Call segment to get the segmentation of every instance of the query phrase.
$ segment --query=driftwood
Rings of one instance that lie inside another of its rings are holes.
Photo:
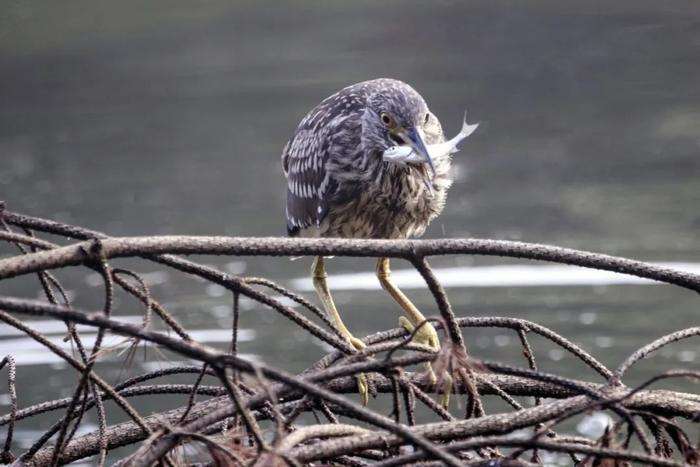
[[[111,449],[131,445],[131,454],[116,463],[122,465],[189,464],[293,466],[323,463],[327,465],[523,465],[540,464],[542,450],[565,453],[578,465],[622,465],[633,462],[650,465],[699,465],[700,453],[688,430],[700,421],[700,395],[659,389],[659,381],[671,378],[700,379],[700,372],[689,369],[670,369],[633,388],[624,384],[626,370],[649,354],[676,341],[700,335],[700,327],[689,327],[644,345],[612,370],[574,343],[539,324],[516,318],[459,318],[454,315],[447,296],[428,263],[428,256],[460,254],[502,256],[561,263],[630,274],[700,292],[700,276],[623,258],[543,245],[479,239],[407,241],[166,236],[112,238],[99,232],[8,211],[0,208],[0,242],[17,247],[18,254],[0,259],[0,280],[27,275],[37,276],[46,300],[0,296],[0,322],[18,329],[67,362],[76,374],[73,396],[22,408],[17,406],[16,369],[12,355],[5,356],[0,366],[7,369],[11,409],[0,417],[6,438],[0,461],[21,466],[61,465],[92,456],[103,466]],[[232,275],[176,255],[191,254],[249,256],[325,255],[406,258],[424,278],[441,314],[434,324],[446,332],[439,354],[412,343],[404,329],[387,330],[365,337],[366,348],[359,352],[347,344],[319,308],[300,295],[266,279]],[[197,343],[150,291],[137,273],[112,266],[111,259],[140,258],[225,287],[232,295],[232,351],[225,352]],[[278,312],[315,337],[336,349],[298,375],[238,357],[239,299],[243,295]],[[163,348],[199,363],[135,376],[115,386],[99,377],[104,335],[124,335],[134,347],[138,342]],[[467,327],[508,328],[519,337],[525,358],[523,368],[470,358],[461,331]],[[74,308],[52,270],[77,266],[98,272],[103,281],[104,305],[100,311]],[[591,374],[575,380],[539,371],[529,341],[533,337],[548,340],[584,363]],[[616,421],[599,440],[591,440],[562,433],[562,423],[591,410],[607,411]],[[43,413],[56,413],[56,423],[25,452],[11,453],[15,425]],[[69,355],[22,319],[27,314],[64,321],[75,352]],[[144,417],[129,403],[134,396],[189,393],[189,404]],[[144,303],[144,325],[127,324],[112,317],[115,291],[120,289]],[[366,373],[373,393],[390,395],[393,409],[389,417],[356,403],[356,375]],[[440,406],[440,392],[449,386],[429,384],[419,365],[430,360],[440,376],[453,378],[455,397],[466,400],[466,407]],[[99,423],[95,432],[77,436],[76,431],[88,412],[93,410]],[[91,349],[83,345],[76,323],[97,328],[97,338]],[[111,398],[129,420],[113,425],[103,403]],[[488,415],[481,401],[485,397],[499,397],[510,409]],[[175,374],[192,375],[190,384],[164,384],[163,379]],[[432,422],[418,422],[415,414],[419,405],[434,415]],[[183,445],[199,446],[199,457],[193,460],[183,454]],[[273,297],[281,294],[301,305],[297,310]],[[151,330],[155,314],[170,333]],[[312,425],[298,420],[304,414],[322,415]],[[59,244],[35,236],[57,235]]]

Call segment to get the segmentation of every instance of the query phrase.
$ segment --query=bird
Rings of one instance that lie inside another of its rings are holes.
[[[352,84],[325,98],[302,118],[282,152],[282,164],[287,183],[286,212],[287,232],[290,237],[320,237],[364,239],[404,239],[422,235],[430,223],[442,212],[452,180],[450,173],[451,159],[449,155],[432,159],[425,145],[443,143],[445,139],[439,119],[432,113],[423,97],[410,85],[397,79],[379,78]],[[376,273],[381,285],[407,314],[399,318],[400,325],[411,332],[419,325],[413,340],[436,351],[441,348],[437,332],[418,309],[395,284],[391,277],[389,257],[377,258]],[[311,267],[311,274],[314,287],[327,314],[345,340],[359,351],[366,346],[362,341],[354,337],[342,320],[329,290],[324,256],[316,256]],[[409,145],[423,158],[419,163],[397,164],[382,159],[383,150],[395,145]],[[359,391],[365,405],[368,398],[366,381],[362,375],[359,379]]]

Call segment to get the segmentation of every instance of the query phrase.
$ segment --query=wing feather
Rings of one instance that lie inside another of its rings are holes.
[[[314,129],[299,129],[287,145],[283,154],[283,164],[287,177],[287,202],[286,209],[288,234],[292,236],[297,235],[299,231],[314,226],[318,226],[325,216],[327,211],[327,204],[323,195],[328,191],[329,183],[323,184],[328,175],[325,170],[329,147],[329,140],[326,127]],[[319,189],[324,185],[324,193]]]
[[[364,82],[348,87],[328,97],[302,119],[293,136],[283,150],[282,163],[287,179],[287,202],[286,206],[288,235],[294,236],[304,229],[320,226],[327,214],[334,195],[340,186],[336,176],[329,168],[328,160],[333,158],[335,168],[348,163],[340,163],[357,152],[360,136],[360,116],[365,106],[367,90]]]

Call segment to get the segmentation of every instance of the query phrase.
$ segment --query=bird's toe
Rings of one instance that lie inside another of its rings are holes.
[[[363,406],[367,406],[369,399],[369,387],[366,376],[363,372],[357,376],[358,390]]]
[[[418,344],[426,346],[433,350],[438,351],[440,350],[440,341],[437,332],[430,322],[424,322],[416,332],[415,329],[415,325],[409,321],[406,317],[402,316],[399,319],[399,325],[411,333],[415,332],[415,334],[412,340]]]
[[[366,344],[361,340],[355,337],[351,336],[349,340],[351,344],[355,349],[359,351],[363,350],[366,346]]]

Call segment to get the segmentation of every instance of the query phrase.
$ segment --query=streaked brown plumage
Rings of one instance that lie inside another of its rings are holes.
[[[431,161],[424,144],[443,143],[444,137],[439,120],[430,112],[423,98],[410,85],[394,79],[378,79],[350,85],[325,99],[302,119],[292,137],[283,150],[282,162],[287,180],[287,229],[290,236],[362,238],[403,238],[422,235],[429,224],[444,208],[447,191],[451,184],[449,155]],[[323,257],[316,257],[312,267],[312,276],[315,287],[326,311],[346,340],[359,350],[365,343],[353,337],[342,321],[329,292]],[[410,330],[426,319],[391,280],[388,258],[379,258],[376,270],[381,285],[404,310],[408,318],[400,317],[400,324]],[[425,156],[425,163],[401,165],[383,160],[383,150],[397,144],[408,144]],[[434,349],[440,348],[436,330],[427,322],[417,331],[415,340]],[[364,376],[359,376],[358,383],[363,402],[367,403],[368,389]]]
[[[413,88],[402,82],[390,79],[378,79],[349,86],[325,99],[304,117],[283,152],[282,159],[288,182],[287,199],[287,225],[290,236],[366,238],[403,238],[422,235],[430,222],[442,211],[451,181],[449,176],[450,156],[434,161],[435,177],[431,174],[427,165],[400,166],[382,160],[382,151],[395,143],[387,134],[379,119],[381,111],[391,111],[407,126],[412,126],[423,133],[426,145],[445,141],[439,120],[428,109],[423,99]],[[433,189],[428,189],[424,180],[430,180]]]

